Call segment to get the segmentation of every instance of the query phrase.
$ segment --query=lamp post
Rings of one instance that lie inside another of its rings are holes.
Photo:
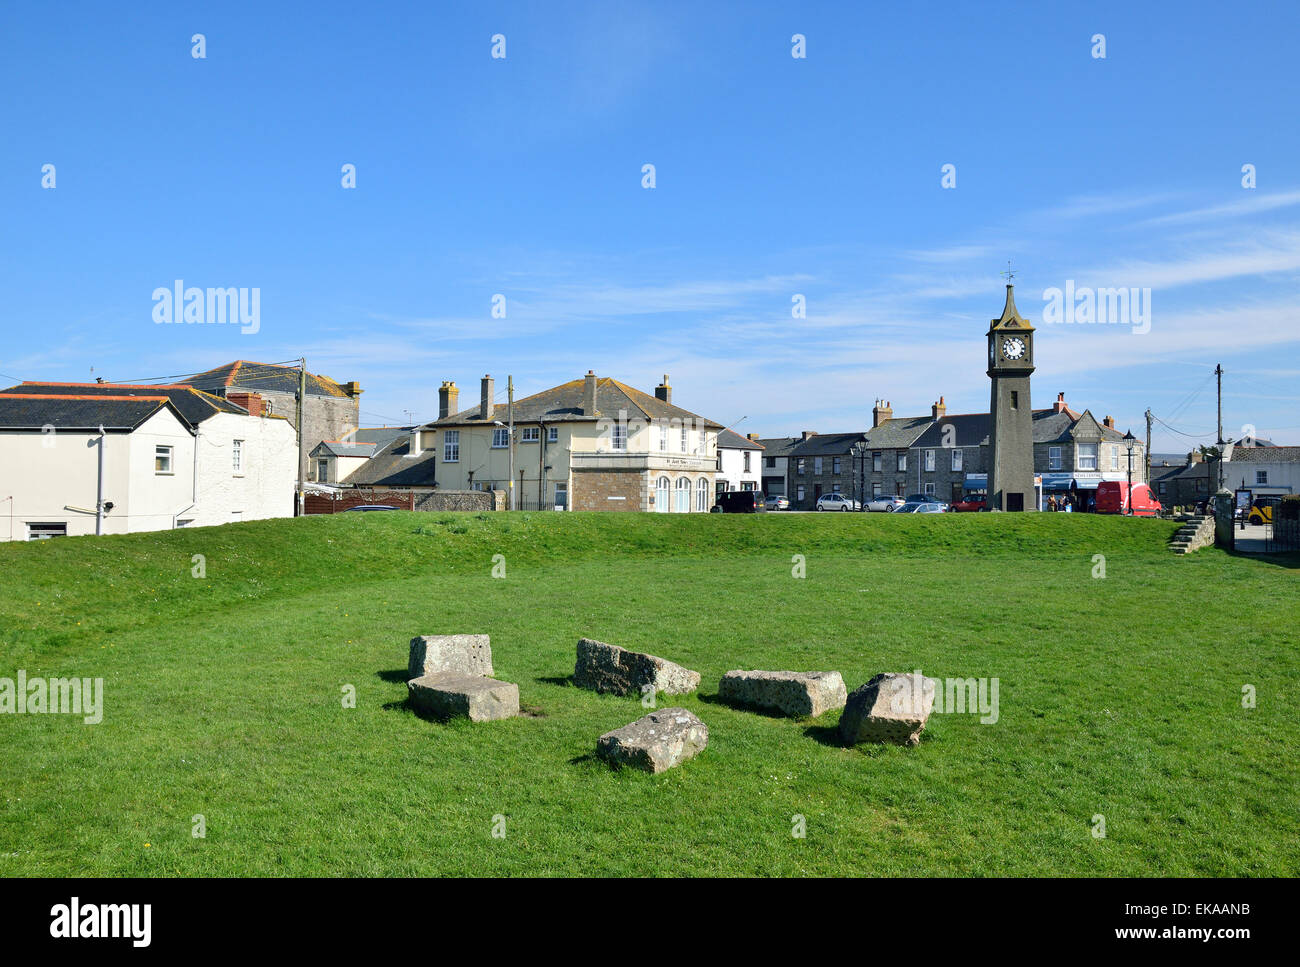
[[[514,474],[515,454],[514,450],[513,423],[508,425],[498,420],[493,425],[507,429],[508,438],[509,458],[509,480],[510,484],[509,505],[510,510],[516,510],[516,501],[514,485]]]
[[[1123,441],[1127,447],[1128,461],[1128,485],[1126,499],[1127,508],[1125,513],[1130,516],[1132,515],[1132,470],[1133,450],[1137,439],[1132,435],[1131,430],[1125,434]]]

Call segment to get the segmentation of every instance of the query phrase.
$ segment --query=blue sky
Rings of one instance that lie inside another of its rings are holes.
[[[311,370],[362,384],[365,424],[436,416],[438,383],[453,378],[474,399],[480,375],[513,376],[520,396],[594,370],[648,390],[667,372],[679,405],[762,436],[866,427],[875,397],[890,398],[897,414],[922,413],[941,394],[953,413],[987,409],[984,333],[1004,302],[1000,271],[1013,261],[1019,309],[1039,326],[1033,403],[1045,407],[1057,394],[1140,435],[1147,406],[1157,415],[1155,450],[1177,452],[1214,439],[1214,363],[1224,364],[1224,431],[1300,443],[1300,74],[1294,61],[1300,4],[486,3],[7,5],[0,15],[0,284],[0,371],[7,379],[126,380],[190,373],[238,358],[275,362],[305,355]],[[260,288],[261,327],[154,324],[152,291],[179,278],[187,285]],[[1044,290],[1076,286],[1151,288],[1151,327],[1041,324]],[[357,188],[340,187],[344,163],[357,165]],[[191,57],[192,34],[206,35],[206,59]],[[942,165],[956,165],[956,188],[941,188]],[[806,36],[806,59],[791,58],[793,34]],[[56,188],[41,188],[43,164],[56,165]],[[506,59],[489,56],[496,33],[506,35]],[[495,293],[506,296],[506,319],[490,317]],[[807,318],[791,317],[793,295],[806,297]],[[656,188],[641,187],[645,163],[656,165]],[[1092,57],[1095,33],[1106,35],[1106,59]],[[1257,187],[1242,187],[1244,164],[1255,165]]]

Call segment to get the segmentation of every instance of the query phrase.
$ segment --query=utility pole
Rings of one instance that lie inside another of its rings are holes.
[[[1145,411],[1146,427],[1145,454],[1145,472],[1144,481],[1149,485],[1151,482],[1151,445],[1152,423],[1153,417],[1149,408]]]
[[[513,412],[513,377],[508,374],[508,396],[507,419],[509,450],[509,476],[510,482],[509,507],[512,511],[516,509],[516,494],[514,482],[515,464],[515,446]]]
[[[1222,468],[1223,444],[1221,399],[1222,395],[1222,378],[1223,370],[1221,364],[1217,364],[1215,369],[1217,388],[1217,426],[1216,447],[1218,451],[1216,462],[1216,485],[1215,492],[1222,488]]]
[[[305,513],[305,464],[303,422],[306,385],[305,356],[300,361],[300,373],[296,404],[296,424],[298,453],[297,514],[302,517]]]
[[[544,510],[545,465],[547,428],[545,422],[539,422],[539,503],[538,510]]]

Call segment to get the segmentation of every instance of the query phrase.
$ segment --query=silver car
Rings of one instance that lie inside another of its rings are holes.
[[[823,494],[816,502],[816,511],[857,511],[862,508],[859,502],[838,493]]]
[[[870,512],[894,512],[903,506],[906,502],[902,497],[895,495],[880,495],[872,498],[867,504],[867,510]]]

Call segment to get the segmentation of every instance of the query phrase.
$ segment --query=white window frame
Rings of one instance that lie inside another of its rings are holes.
[[[751,471],[751,451],[742,451],[743,455],[743,471],[747,473]]]
[[[236,475],[241,475],[244,473],[243,460],[243,450],[244,440],[235,438],[232,442],[232,473]]]
[[[832,459],[832,473],[837,475],[842,472],[842,462],[841,457],[835,455]]]
[[[508,449],[509,443],[509,427],[494,427],[493,432],[492,449]]]
[[[443,463],[459,463],[459,430],[444,430],[444,448]]]
[[[813,474],[819,476],[823,474],[824,467],[823,466],[823,459],[820,455],[813,458],[814,467]]]
[[[614,451],[627,451],[627,425],[619,421],[615,421],[612,425],[611,446]]]
[[[683,422],[681,429],[681,453],[689,453],[689,429],[686,423]]]
[[[896,472],[906,472],[907,468],[907,450],[899,450],[896,454]]]
[[[805,486],[801,484],[796,487],[797,493],[797,500],[801,502],[805,500]]]
[[[1062,448],[1059,446],[1049,446],[1048,451],[1048,470],[1062,470]]]
[[[1257,469],[1255,473],[1256,478],[1254,483],[1257,485],[1268,486],[1268,474],[1266,470]]]
[[[934,472],[936,468],[936,453],[934,449],[926,449],[924,452],[924,466],[925,472]]]
[[[936,495],[936,488],[934,482],[925,482],[923,486],[923,493],[927,496],[932,496]]]
[[[960,448],[954,448],[951,452],[951,462],[950,469],[953,471],[961,471],[963,468],[963,450]]]
[[[174,447],[170,445],[155,445],[155,475],[174,475],[173,467],[174,461]],[[165,461],[165,466],[160,468],[159,463],[160,458]]]
[[[67,536],[67,522],[27,522],[27,541],[43,540]],[[58,531],[61,527],[62,532]]]
[[[698,479],[696,490],[696,508],[697,512],[708,512],[708,493],[709,491],[707,478],[702,477]]]
[[[1076,444],[1076,469],[1083,471],[1098,471],[1098,444]]]
[[[534,426],[527,426],[522,428],[521,443],[536,443],[540,442],[540,427]]]
[[[1119,468],[1119,462],[1120,448],[1116,446],[1111,447],[1111,470],[1116,472]]]
[[[877,473],[882,472],[882,462],[883,456],[881,451],[873,451],[872,456],[872,471]]]
[[[558,443],[558,427],[547,427],[547,444]]]

